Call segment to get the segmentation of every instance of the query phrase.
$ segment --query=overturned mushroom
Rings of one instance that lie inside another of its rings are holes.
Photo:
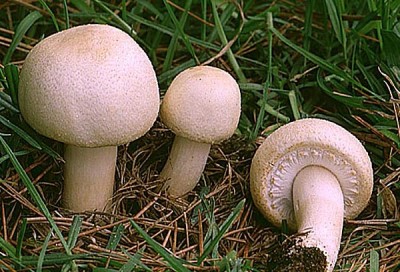
[[[327,264],[326,271],[332,271],[336,262],[339,249],[344,218],[350,219],[356,217],[366,206],[372,193],[373,181],[373,174],[371,162],[367,153],[363,146],[354,136],[338,125],[327,121],[309,118],[293,122],[280,128],[271,134],[258,149],[253,159],[250,172],[251,186],[251,191],[255,204],[265,217],[278,227],[283,220],[287,220],[289,228],[298,232],[302,237],[298,239],[297,246],[306,247],[318,247],[326,256]]]
[[[21,112],[24,118],[37,132],[66,144],[65,157],[63,202],[64,206],[75,211],[96,210],[102,211],[113,193],[117,146],[135,140],[149,130],[157,117],[159,106],[159,93],[155,72],[147,55],[129,35],[118,29],[107,25],[85,25],[72,28],[47,37],[33,48],[25,60],[20,76],[19,93],[19,101]]]
[[[163,188],[170,196],[177,197],[184,195],[195,187],[204,169],[208,156],[211,144],[219,142],[228,138],[233,134],[238,124],[240,115],[241,99],[239,87],[235,80],[226,72],[220,69],[208,66],[198,66],[184,71],[175,78],[168,89],[161,105],[160,114],[162,120],[176,135],[169,157],[160,175],[166,181]]]

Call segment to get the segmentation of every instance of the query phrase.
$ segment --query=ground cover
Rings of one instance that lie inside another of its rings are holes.
[[[72,0],[68,1],[6,0],[0,3],[0,203],[0,269],[7,271],[67,271],[71,270],[92,271],[273,271],[270,260],[290,235],[285,228],[277,229],[265,220],[253,205],[249,189],[249,169],[255,150],[271,132],[281,125],[300,118],[315,117],[330,120],[348,129],[364,144],[372,160],[374,169],[374,191],[369,205],[357,219],[346,221],[336,271],[399,271],[400,265],[399,180],[400,157],[398,153],[400,144],[398,116],[399,102],[399,1],[257,1],[141,1]],[[115,190],[111,213],[91,212],[75,214],[61,208],[62,168],[63,145],[36,134],[23,120],[18,109],[17,96],[18,72],[28,52],[38,41],[62,29],[86,23],[106,23],[117,27],[130,34],[148,54],[155,68],[162,97],[175,75],[187,68],[199,64],[209,64],[227,71],[238,81],[242,95],[242,113],[238,129],[232,138],[212,146],[206,167],[199,184],[186,199],[171,200],[157,193],[160,182],[158,176],[167,158],[174,136],[159,120],[145,136],[119,148]]]

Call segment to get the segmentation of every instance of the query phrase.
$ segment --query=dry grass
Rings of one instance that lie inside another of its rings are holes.
[[[231,229],[220,242],[218,251],[221,256],[225,256],[234,249],[237,253],[237,257],[249,260],[257,267],[266,265],[269,255],[282,238],[279,230],[270,227],[254,208],[249,191],[249,170],[251,159],[256,147],[239,138],[235,137],[219,145],[213,146],[203,178],[196,190],[184,199],[171,200],[155,191],[159,183],[157,176],[167,157],[167,151],[172,141],[172,133],[158,125],[143,138],[131,144],[120,148],[119,153],[116,189],[111,213],[90,212],[78,214],[84,219],[78,241],[72,253],[99,253],[123,263],[129,259],[123,251],[133,254],[147,245],[128,222],[133,218],[148,234],[178,257],[194,263],[197,256],[201,255],[204,248],[206,232],[212,227],[206,217],[206,212],[199,196],[208,187],[209,192],[204,192],[204,201],[216,204],[212,212],[216,224],[220,225],[229,215],[238,202],[244,198],[247,200],[245,207]],[[367,209],[357,220],[352,220],[346,223],[338,263],[338,271],[368,271],[370,249],[381,252],[380,261],[381,271],[389,271],[400,264],[399,238],[400,232],[392,213],[392,207],[385,205],[385,219],[374,219],[376,212],[376,191]],[[17,233],[23,217],[27,219],[28,227],[25,237],[23,251],[27,254],[38,255],[42,248],[43,242],[50,229],[47,221],[31,201],[25,189],[18,182],[18,177],[11,169],[0,187],[2,225],[2,237],[16,246]],[[26,169],[38,189],[51,207],[54,219],[61,230],[67,234],[73,219],[73,214],[60,208],[62,178],[61,163],[56,163],[47,156],[39,155]],[[142,261],[155,271],[166,271],[166,263],[148,246],[144,252]],[[116,250],[106,249],[114,227],[119,225],[124,226],[124,234]],[[218,271],[217,265],[213,265],[213,260],[207,259],[201,267],[188,267],[192,270]],[[48,245],[48,253],[61,252],[64,250],[57,239],[53,238]],[[384,203],[388,203],[391,194],[387,192],[381,195]],[[87,264],[89,268],[99,266],[98,262],[93,260]],[[7,259],[2,259],[3,264],[8,263]],[[394,182],[386,179],[385,183]]]
[[[176,256],[189,261],[196,261],[196,257],[201,254],[205,243],[204,238],[210,226],[205,215],[204,207],[198,195],[201,192],[193,192],[184,199],[171,200],[155,192],[160,182],[157,176],[167,157],[168,146],[172,143],[172,134],[164,128],[159,127],[153,129],[143,138],[131,145],[120,148],[119,153],[116,189],[111,213],[102,213],[98,212],[79,214],[84,218],[77,245],[74,249],[73,253],[104,253],[117,260],[127,261],[127,256],[121,253],[122,249],[133,254],[145,245],[142,238],[133,230],[128,220],[133,219],[145,229],[154,239],[167,248]],[[221,241],[219,251],[223,256],[235,249],[239,256],[255,262],[264,262],[267,250],[277,241],[277,235],[269,229],[258,226],[250,199],[248,184],[249,167],[254,148],[242,139],[236,138],[213,147],[206,170],[201,183],[210,190],[204,194],[204,201],[215,203],[215,208],[211,212],[215,219],[215,224],[220,225],[228,216],[242,198],[248,198],[245,208],[230,230]],[[18,178],[11,171],[5,182],[0,184],[2,205],[3,237],[16,246],[15,238],[21,218],[26,218],[28,223],[27,239],[24,251],[39,255],[44,239],[50,230],[47,221],[30,200],[26,191],[18,183]],[[72,214],[60,208],[62,171],[61,166],[46,156],[40,156],[26,169],[34,181],[38,190],[45,193],[49,207],[53,207],[54,218],[61,230],[68,232],[72,222]],[[111,252],[106,249],[113,227],[121,224],[125,227],[124,235],[118,246],[118,251]],[[142,261],[157,271],[165,270],[165,263],[148,247]],[[50,252],[62,251],[58,240],[54,239],[49,244]],[[203,270],[216,270],[214,266],[206,265]]]
[[[150,132],[142,138],[119,149],[115,189],[111,213],[89,212],[78,215],[83,219],[76,246],[72,250],[74,254],[97,254],[95,259],[83,257],[76,260],[78,264],[85,264],[88,271],[101,267],[115,268],[131,259],[128,255],[143,250],[142,262],[155,271],[168,271],[167,265],[133,228],[129,220],[134,220],[154,239],[176,256],[194,264],[189,269],[195,271],[219,271],[221,259],[227,256],[234,250],[237,254],[235,259],[249,260],[254,270],[264,271],[270,254],[286,236],[280,230],[272,227],[253,206],[249,189],[249,171],[252,157],[257,147],[263,140],[263,135],[252,141],[244,133],[212,147],[206,168],[199,185],[186,198],[173,200],[157,193],[156,189],[159,185],[158,175],[166,160],[174,135],[158,121]],[[393,110],[398,104],[393,96],[391,101],[383,102],[358,89],[356,93],[366,99],[369,109],[360,108],[343,117],[353,124],[352,131],[374,154],[375,188],[369,205],[357,219],[345,222],[339,257],[335,271],[373,271],[370,265],[375,263],[374,253],[378,253],[380,271],[400,271],[400,253],[399,193],[398,189],[400,170],[391,160],[398,157],[399,148],[395,141],[376,128],[369,116],[378,116],[394,121],[397,116]],[[1,216],[0,237],[14,246],[18,245],[18,235],[24,218],[27,223],[27,229],[23,238],[22,252],[24,256],[39,256],[50,229],[49,224],[20,181],[19,176],[10,164],[4,173],[0,173],[0,212]],[[23,149],[33,152],[19,159],[49,208],[58,227],[67,236],[75,215],[61,208],[62,179],[62,162],[56,160],[23,144]],[[48,19],[45,27],[51,29],[49,15],[35,0],[27,1],[13,0],[0,3],[0,7],[10,19],[7,27],[0,27],[0,56],[4,56],[10,46],[16,23],[12,21],[19,8],[39,11]],[[246,205],[230,229],[219,242],[218,255],[206,259],[200,267],[194,265],[204,248],[212,229],[224,222],[238,203],[245,198]],[[284,7],[279,14],[279,19],[287,23],[278,27],[281,33],[290,36],[293,42],[301,42],[305,19],[299,15],[304,14],[304,3],[296,5],[290,1],[282,1]],[[275,37],[273,43],[277,53],[282,59],[280,76],[288,78],[299,85],[315,75],[316,66],[312,63],[293,74],[283,69],[286,47]],[[256,40],[257,33],[249,35],[236,51],[237,56],[258,60],[260,48],[268,46],[269,42],[266,36]],[[319,102],[311,105],[312,110],[303,114],[318,114],[341,119],[340,105],[331,105],[329,98],[327,103]],[[207,51],[207,57],[213,64],[231,72],[234,70],[228,61],[221,56],[229,49],[224,47],[218,52],[196,45],[195,51]],[[20,66],[26,54],[39,39],[26,36],[16,49],[12,63]],[[254,98],[248,92],[243,114],[255,125],[260,111]],[[278,92],[269,99],[284,113],[291,115],[287,100]],[[249,62],[246,73],[250,82],[262,84],[265,71],[253,71],[251,65],[256,64]],[[157,73],[161,73],[168,41],[156,47]],[[46,254],[65,252],[56,236],[51,236]],[[114,251],[109,249],[109,239],[118,226],[123,229],[123,234]],[[264,135],[278,123],[277,117],[270,117],[263,123]],[[183,48],[174,59],[174,65],[178,66],[190,58]],[[14,271],[11,260],[0,255],[0,266],[6,271]],[[321,14],[315,14],[313,29],[324,32],[325,27],[318,19]],[[288,51],[292,56],[293,67],[302,60],[298,52]],[[190,14],[195,21],[209,26],[213,20],[204,21],[195,14]],[[372,43],[378,43],[377,38],[368,33],[361,36]],[[62,154],[62,145],[49,141],[50,146]],[[62,15],[62,4],[54,3],[52,8]],[[49,271],[58,271],[61,267],[55,264],[45,267]],[[305,87],[304,98],[314,99],[307,92],[313,87]],[[261,5],[251,13],[263,11],[267,8]],[[166,89],[168,81],[160,83],[162,91]],[[348,15],[347,20],[359,20],[360,18]],[[71,24],[80,23],[79,19],[71,18]],[[77,14],[78,10],[70,7],[70,14]],[[61,15],[56,20],[65,22]],[[277,4],[273,2],[267,6],[272,7]],[[140,32],[141,25],[134,30]],[[127,5],[132,5],[132,1],[127,1]]]

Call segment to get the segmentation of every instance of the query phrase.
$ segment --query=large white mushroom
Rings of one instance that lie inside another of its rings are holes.
[[[219,142],[228,138],[234,133],[239,121],[241,105],[240,89],[235,79],[226,72],[218,68],[207,66],[198,66],[184,71],[175,78],[168,89],[161,105],[160,114],[162,120],[176,135],[169,157],[159,177],[166,180],[163,189],[172,197],[182,196],[194,188],[198,182],[206,164],[211,144]]]
[[[117,146],[134,140],[146,133],[155,121],[159,108],[159,93],[155,72],[147,55],[130,36],[117,28],[105,25],[85,25],[68,29],[48,37],[36,45],[27,56],[20,75],[19,94],[19,104],[23,117],[37,132],[66,144],[64,158],[65,158],[63,203],[65,207],[75,211],[94,210],[103,210],[113,193]]]
[[[360,142],[349,132],[334,123],[323,120],[310,118],[296,121],[283,126],[268,136],[256,152],[252,162],[250,174],[252,196],[255,204],[268,220],[278,227],[286,219],[290,229],[295,230],[300,234],[297,245],[303,247],[317,247],[326,255],[327,261],[326,271],[332,271],[336,262],[340,245],[343,223],[343,218],[351,219],[357,216],[366,206],[371,196],[373,184],[373,173],[371,161],[366,151]]]

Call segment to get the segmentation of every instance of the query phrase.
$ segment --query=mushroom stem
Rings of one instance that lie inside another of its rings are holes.
[[[304,238],[300,241],[300,245],[306,247],[317,247],[327,256],[327,266],[326,271],[332,271],[335,265],[340,245],[343,224],[344,210],[344,205],[343,194],[339,183],[335,175],[325,168],[318,166],[308,166],[301,170],[297,175],[294,181],[293,188],[293,199],[294,211],[299,233],[307,233]]]
[[[166,190],[167,194],[173,197],[179,197],[184,195],[190,191],[196,186],[205,167],[208,156],[210,150],[211,144],[195,142],[183,137],[176,135],[167,161],[160,175],[160,177],[166,180],[162,190]]]
[[[114,184],[116,159],[117,157],[117,146],[112,146],[93,148],[84,148],[71,145],[66,145],[64,155],[65,162],[64,171],[64,182],[63,203],[65,207],[74,211],[80,212],[88,210],[94,210],[101,211],[106,210],[110,207],[106,207],[109,200],[112,196]]]

